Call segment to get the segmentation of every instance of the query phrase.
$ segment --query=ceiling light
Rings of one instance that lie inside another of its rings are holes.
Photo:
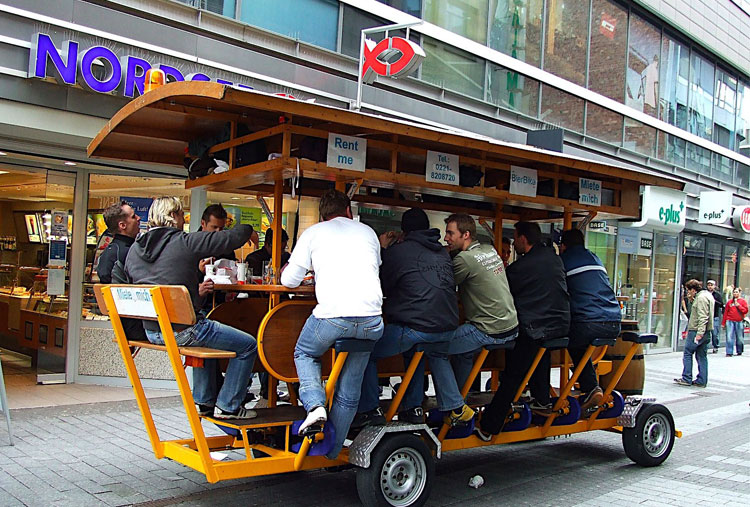
[[[0,170],[0,175],[3,174],[8,174],[8,171],[6,171]]]
[[[240,197],[231,197],[231,200],[240,200]]]
[[[77,164],[75,162],[67,161],[63,163],[66,165],[69,166],[76,166]]]
[[[0,156],[7,156],[7,153],[5,152],[0,151]]]

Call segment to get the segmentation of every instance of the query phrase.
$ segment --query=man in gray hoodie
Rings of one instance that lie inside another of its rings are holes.
[[[236,357],[230,360],[223,385],[217,392],[216,372],[218,367],[218,360],[204,360],[204,368],[193,368],[193,395],[200,414],[221,419],[242,419],[256,417],[255,411],[243,409],[242,404],[257,353],[255,337],[231,327],[202,317],[199,312],[203,298],[198,294],[199,278],[198,264],[201,259],[241,247],[253,235],[253,228],[248,225],[236,225],[233,229],[213,232],[205,231],[190,233],[183,232],[184,212],[179,199],[172,197],[162,197],[154,200],[149,211],[149,231],[138,239],[130,249],[125,264],[126,277],[134,284],[169,285],[184,285],[190,293],[198,320],[194,326],[173,325],[178,346],[202,346],[236,352]],[[149,341],[158,345],[164,342],[157,322],[144,320],[143,324]]]

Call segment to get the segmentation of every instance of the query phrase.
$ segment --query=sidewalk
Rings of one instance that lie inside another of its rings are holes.
[[[310,494],[320,501],[346,498],[342,504],[352,500],[352,484],[333,481],[332,473],[316,472],[222,482],[208,485],[203,475],[168,460],[156,460],[146,435],[141,417],[133,401],[106,401],[97,403],[69,404],[50,407],[11,410],[16,446],[8,447],[5,426],[0,423],[0,506],[50,506],[127,505],[158,500],[202,498],[209,503],[216,499],[214,493],[225,498],[241,491],[252,496],[252,504],[288,503],[298,505],[310,505]],[[709,357],[709,387],[705,389],[681,387],[671,382],[681,371],[681,352],[646,357],[646,393],[669,405],[675,414],[677,427],[693,427],[692,432],[703,432],[707,423],[727,424],[727,419],[700,416],[714,412],[724,393],[740,408],[735,417],[747,417],[748,387],[750,383],[750,356],[727,358],[717,354]],[[162,439],[185,438],[190,433],[180,401],[171,391],[153,393],[164,397],[151,399],[151,408]],[[103,401],[108,396],[122,396],[122,389],[97,386],[72,386],[34,386],[43,391],[56,387],[60,393],[81,388],[96,387]],[[602,440],[615,442],[618,466],[625,465],[618,439],[598,431],[596,435],[575,437],[587,442]],[[540,447],[529,447],[530,458],[539,455],[531,461],[548,460],[551,465],[563,458]],[[686,447],[682,443],[669,461],[669,468],[687,464]],[[476,451],[467,451],[448,458],[439,468],[444,471],[453,463],[465,463]],[[336,488],[334,483],[344,484],[338,493],[318,491],[322,488]],[[519,447],[498,452],[506,458],[524,447]],[[204,428],[209,436],[220,432],[207,423]],[[484,458],[491,451],[478,450],[475,456]],[[345,472],[339,480],[350,481],[353,474]],[[570,503],[559,497],[555,503]],[[300,492],[299,487],[306,491],[304,499]]]

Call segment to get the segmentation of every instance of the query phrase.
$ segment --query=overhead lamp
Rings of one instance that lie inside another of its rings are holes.
[[[236,197],[231,197],[231,200],[240,200],[240,197],[238,197],[234,196]]]
[[[64,164],[68,166],[76,166],[77,164],[75,162],[69,161],[65,161]]]
[[[2,151],[0,151],[0,156],[7,156],[7,153]]]
[[[8,171],[6,171],[0,170],[0,175],[4,174],[8,174]]]

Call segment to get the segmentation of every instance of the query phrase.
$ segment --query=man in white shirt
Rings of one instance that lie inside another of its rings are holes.
[[[322,425],[327,419],[325,392],[321,380],[321,367],[320,358],[339,339],[345,338],[377,341],[383,334],[383,324],[381,315],[382,295],[379,276],[380,256],[380,245],[377,235],[370,227],[353,220],[349,198],[341,192],[329,189],[322,195],[319,207],[321,222],[310,227],[301,235],[281,276],[281,284],[291,288],[298,287],[308,270],[314,271],[316,296],[318,303],[303,328],[295,348],[294,357],[300,383],[299,396],[308,414],[298,433],[303,435],[309,427]],[[331,409],[330,419],[335,429],[336,437],[333,447],[327,455],[328,459],[335,459],[341,449],[358,406],[363,376],[371,352],[350,352],[338,381]]]

